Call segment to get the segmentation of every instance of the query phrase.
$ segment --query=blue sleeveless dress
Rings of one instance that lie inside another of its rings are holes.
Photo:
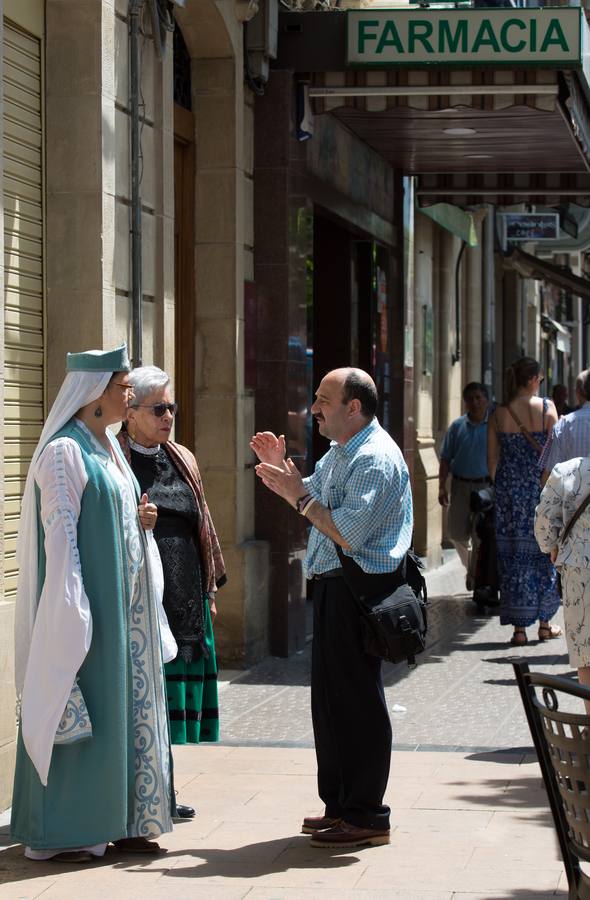
[[[495,479],[495,519],[501,604],[500,611],[500,623],[526,628],[538,620],[551,620],[561,603],[557,588],[557,575],[548,555],[541,552],[534,536],[534,518],[541,492],[539,458],[534,448],[521,433],[498,432],[501,451]],[[548,437],[544,429],[532,434],[542,446]],[[543,426],[548,401],[543,399]]]

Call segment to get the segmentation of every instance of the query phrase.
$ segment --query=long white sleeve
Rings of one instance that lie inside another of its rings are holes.
[[[46,571],[34,626],[22,697],[22,734],[25,747],[38,773],[42,784],[46,785],[55,734],[76,676],[89,650],[92,637],[92,622],[89,603],[83,584],[77,542],[77,526],[82,496],[88,480],[80,450],[76,442],[68,438],[60,438],[48,444],[37,462],[35,476],[41,494],[41,517],[45,535]],[[31,560],[30,565],[37,565],[37,560]]]

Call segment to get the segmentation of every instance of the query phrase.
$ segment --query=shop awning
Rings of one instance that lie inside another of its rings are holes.
[[[434,202],[462,206],[488,202],[503,205],[527,202],[543,205],[572,202],[590,205],[590,111],[582,47],[589,40],[588,27],[580,9],[496,9],[510,35],[530,26],[529,20],[552,21],[555,16],[579,20],[583,39],[570,61],[530,59],[519,53],[500,53],[496,61],[479,52],[463,61],[454,52],[437,62],[441,41],[432,43],[432,58],[419,60],[421,39],[409,40],[402,57],[392,61],[390,50],[398,38],[383,40],[383,55],[378,48],[369,66],[350,58],[346,28],[350,17],[367,16],[365,34],[367,47],[381,17],[391,21],[389,34],[402,33],[409,15],[422,34],[445,24],[437,19],[448,17],[447,31],[436,32],[444,43],[452,28],[468,28],[485,10],[367,10],[344,13],[308,12],[282,13],[277,68],[292,70],[307,86],[313,115],[330,114],[403,174],[419,176],[418,195],[421,206]],[[465,48],[454,30],[453,48],[459,52]]]
[[[536,206],[553,207],[569,203],[584,207],[590,206],[590,173],[569,171],[555,172],[532,171],[526,172],[514,172],[509,169],[500,169],[494,173],[472,173],[422,174],[418,177],[416,195],[421,207],[429,203],[446,202],[461,206],[474,206],[491,203],[501,206],[509,206],[521,203],[532,203]]]
[[[417,207],[419,211],[456,236],[460,238],[469,246],[474,247],[478,245],[477,232],[473,215],[452,204],[442,203],[438,203],[425,207]]]
[[[575,275],[567,268],[558,266],[546,260],[543,260],[520,249],[516,248],[512,253],[504,258],[504,267],[515,270],[521,277],[547,281],[576,295],[586,299],[590,299],[590,279],[583,278]],[[555,323],[559,328],[563,328],[559,323]]]
[[[547,315],[543,314],[541,318],[541,323],[544,330],[549,333],[555,341],[557,350],[561,352],[571,353],[571,332],[561,324]]]

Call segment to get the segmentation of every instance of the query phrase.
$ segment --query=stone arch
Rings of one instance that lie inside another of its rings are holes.
[[[176,7],[175,16],[192,57],[196,59],[213,59],[227,58],[234,55],[234,48],[231,36],[227,26],[225,17],[215,0],[189,0],[186,7]]]

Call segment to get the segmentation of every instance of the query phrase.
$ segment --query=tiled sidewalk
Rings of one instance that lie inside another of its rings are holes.
[[[388,798],[393,810],[391,846],[337,852],[310,848],[308,838],[298,834],[302,814],[316,810],[314,752],[306,749],[203,746],[175,750],[177,784],[182,801],[197,806],[197,817],[160,840],[168,853],[152,860],[112,854],[90,866],[75,868],[25,861],[21,847],[10,847],[0,854],[0,899],[5,900],[69,900],[199,898],[210,900],[444,900],[547,900],[568,894],[536,762],[531,756],[517,753],[467,754],[435,752],[394,752]]]

